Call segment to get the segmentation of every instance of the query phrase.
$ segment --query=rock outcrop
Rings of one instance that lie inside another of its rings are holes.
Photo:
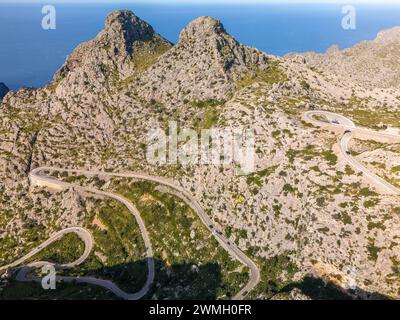
[[[245,73],[268,68],[269,57],[261,51],[239,44],[231,35],[227,34],[222,24],[216,19],[205,16],[194,20],[181,32],[178,44],[161,57],[158,62],[143,75],[140,80],[144,86],[143,95],[147,98],[153,98],[157,100],[165,101],[172,96],[177,100],[187,99],[191,101],[195,99],[203,100],[212,98],[223,99],[235,91],[235,82]],[[155,86],[156,90],[152,90]]]
[[[80,93],[85,90],[101,90],[107,80],[111,78],[117,80],[126,78],[134,74],[140,70],[141,66],[137,61],[142,56],[154,54],[155,51],[162,53],[170,48],[172,44],[154,31],[152,27],[129,11],[124,10],[111,13],[107,18],[105,25],[105,29],[100,32],[95,39],[82,44],[75,49],[71,56],[68,57],[65,63],[56,74],[53,81],[53,85],[57,86],[58,92],[62,95],[68,92]]]

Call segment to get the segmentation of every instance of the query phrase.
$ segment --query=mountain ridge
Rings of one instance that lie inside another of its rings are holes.
[[[310,67],[314,67],[322,71],[328,72],[350,81],[357,81],[370,88],[378,87],[387,89],[393,87],[398,88],[400,85],[400,77],[398,71],[400,67],[399,59],[396,58],[400,55],[400,27],[393,28],[384,30],[379,32],[374,40],[365,40],[351,47],[342,50],[336,45],[331,46],[325,53],[321,54],[313,52],[299,53],[293,53],[286,56],[289,58],[298,57],[302,58]]]

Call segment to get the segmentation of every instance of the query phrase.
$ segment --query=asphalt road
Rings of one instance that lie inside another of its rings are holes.
[[[370,171],[352,156],[348,148],[349,143],[352,138],[352,132],[356,130],[359,132],[363,132],[373,139],[375,137],[379,138],[384,137],[396,139],[400,139],[400,136],[379,132],[364,128],[357,128],[351,120],[341,115],[330,112],[322,111],[309,111],[304,114],[304,119],[308,122],[314,125],[325,128],[330,127],[335,127],[343,129],[343,134],[340,143],[340,149],[342,156],[346,159],[350,166],[357,170],[362,172],[366,177],[383,191],[388,194],[393,194],[397,195],[400,194],[400,189],[394,186],[385,180]],[[324,116],[327,120],[327,122],[322,121],[312,118],[317,115],[318,116]],[[338,123],[332,123],[332,119],[336,119]]]
[[[122,299],[135,300],[142,298],[149,290],[154,280],[154,266],[153,253],[149,236],[139,212],[128,199],[116,194],[102,191],[94,188],[84,187],[74,184],[64,182],[56,179],[45,174],[46,171],[53,172],[66,172],[89,176],[104,176],[134,178],[154,182],[165,186],[171,189],[171,193],[179,197],[190,206],[199,217],[203,223],[225,250],[249,268],[250,278],[248,282],[233,298],[235,300],[241,300],[260,282],[260,271],[256,264],[248,257],[234,244],[224,237],[222,232],[215,227],[212,221],[203,210],[195,198],[188,192],[168,179],[161,177],[151,176],[138,173],[113,173],[98,171],[93,171],[44,167],[40,167],[31,171],[29,175],[31,181],[33,185],[49,186],[54,187],[69,188],[73,187],[76,191],[96,194],[112,198],[124,204],[135,217],[140,229],[146,248],[148,271],[148,276],[144,286],[138,293],[128,293],[123,291],[110,281],[91,277],[57,277],[57,279],[66,282],[79,282],[97,285],[108,289]],[[71,268],[83,262],[87,257],[93,245],[93,241],[90,234],[87,230],[80,228],[70,228],[61,231],[50,238],[25,256],[11,264],[0,268],[1,270],[18,266],[55,241],[61,238],[65,233],[72,232],[76,232],[85,243],[85,253],[76,262],[63,266],[56,266],[59,268]],[[33,269],[49,263],[40,262],[36,262],[21,268],[17,276],[17,280],[24,281],[41,280],[34,277],[29,277],[29,273]]]
[[[80,264],[86,260],[90,253],[92,249],[93,245],[93,239],[91,234],[87,230],[80,227],[74,227],[70,228],[64,229],[54,234],[41,244],[33,249],[27,254],[19,259],[10,264],[0,267],[0,271],[16,267],[21,264],[30,259],[48,246],[55,242],[59,240],[65,235],[69,233],[73,233],[77,234],[84,243],[85,247],[84,252],[80,258],[73,262],[68,264],[58,265],[57,267],[61,269],[71,268],[76,266]],[[48,262],[43,262],[44,264],[48,264]]]

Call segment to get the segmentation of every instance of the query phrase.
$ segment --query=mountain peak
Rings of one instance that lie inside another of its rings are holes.
[[[207,16],[202,16],[190,22],[180,33],[180,38],[179,43],[188,43],[201,41],[220,36],[226,36],[230,37],[226,32],[224,27],[220,21],[211,17]]]
[[[120,11],[115,11],[109,14],[106,20],[105,25],[104,33],[109,40],[113,41],[121,39],[125,39],[125,43],[127,46],[127,52],[131,51],[132,47],[131,46],[134,41],[146,41],[150,40],[154,37],[155,33],[153,28],[146,22],[142,20],[138,17],[132,12],[128,10],[118,10]]]
[[[182,31],[181,34],[181,38],[187,36],[187,35],[201,37],[207,36],[213,34],[217,34],[226,33],[224,27],[220,21],[214,18],[207,16],[202,16],[190,22]]]
[[[188,100],[226,99],[236,88],[236,81],[246,73],[267,68],[268,59],[267,55],[255,49],[244,46],[239,43],[230,35],[226,31],[220,21],[208,16],[202,16],[192,21],[181,31],[179,43],[170,50],[168,54],[163,55],[157,63],[153,65],[152,69],[143,75],[141,81],[146,84],[142,92],[146,99],[153,99],[161,101],[169,101],[171,95],[176,97],[176,102]]]
[[[154,29],[146,22],[142,20],[129,10],[118,10],[109,14],[105,22],[105,28],[98,34],[96,38],[80,45],[74,51],[54,77],[55,83],[58,83],[64,79],[70,77],[64,84],[64,92],[69,92],[72,84],[77,90],[93,86],[95,81],[99,85],[108,79],[111,74],[117,75],[123,79],[135,73],[136,66],[133,60],[135,56],[145,53],[151,55],[155,55],[155,51],[166,50],[170,48],[172,44],[154,31]]]

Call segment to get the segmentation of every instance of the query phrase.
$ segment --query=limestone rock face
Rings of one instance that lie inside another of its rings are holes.
[[[331,47],[325,54],[308,53],[299,55],[306,58],[308,65],[339,77],[345,80],[358,83],[369,88],[385,88],[400,87],[400,76],[398,71],[400,68],[400,27],[396,27],[391,29],[380,32],[374,40],[370,41],[364,41],[351,48],[341,50],[336,46]]]
[[[69,92],[73,91],[79,93],[86,89],[100,90],[109,77],[125,78],[135,73],[136,66],[133,60],[133,56],[143,54],[143,51],[151,51],[152,47],[163,48],[165,51],[171,47],[171,43],[155,32],[151,26],[136,16],[130,11],[123,10],[113,12],[108,16],[105,25],[105,29],[100,32],[95,39],[82,44],[76,49],[57,73],[54,78],[54,83],[58,84],[57,93],[63,96]]]
[[[9,92],[9,88],[3,83],[0,82],[0,100]]]
[[[183,98],[188,100],[199,99],[208,99],[212,98],[223,99],[235,90],[235,82],[242,74],[259,69],[264,69],[268,67],[268,56],[258,50],[240,45],[231,35],[227,34],[222,24],[216,19],[205,16],[194,20],[181,32],[178,44],[161,57],[159,61],[142,76],[141,81],[145,87],[143,94],[148,98],[165,101],[172,96],[178,100]],[[158,90],[151,90],[154,86]]]

